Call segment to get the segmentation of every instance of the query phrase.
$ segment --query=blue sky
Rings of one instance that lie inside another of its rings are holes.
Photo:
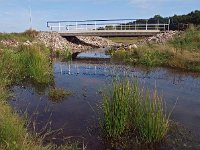
[[[157,14],[164,16],[171,16],[175,14],[183,14],[188,13],[194,10],[200,10],[200,0],[0,0],[0,32],[20,32],[25,30],[30,27],[29,18],[29,4],[31,4],[32,14],[32,25],[34,29],[41,30],[48,30],[46,27],[46,22],[50,20],[76,20],[99,19],[106,19],[129,18],[148,18],[153,16]]]

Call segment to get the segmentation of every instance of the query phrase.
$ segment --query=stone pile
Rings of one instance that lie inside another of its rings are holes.
[[[77,36],[77,38],[81,41],[82,41],[91,45],[93,45],[97,47],[110,47],[120,45],[116,43],[115,43],[108,39],[100,37],[94,36],[87,36],[89,37],[81,36]]]
[[[70,42],[66,39],[60,36],[59,33],[55,32],[40,32],[37,37],[37,39],[38,41],[43,43],[48,47],[52,47],[54,51],[55,50],[63,50],[67,48],[71,50],[73,51],[71,52],[78,52],[85,51],[91,49],[95,47],[108,47],[116,45],[117,44],[107,39],[99,37],[92,36],[88,37],[82,36],[78,36],[77,38],[84,43],[86,43],[89,45],[83,45],[79,43],[74,43]]]
[[[55,32],[40,32],[37,37],[37,41],[41,42],[42,43],[46,45],[44,46],[50,47],[54,50],[62,50],[69,49],[73,51],[73,52],[87,50],[87,49],[91,49],[91,47],[89,46],[84,46],[72,43],[66,40],[65,38],[61,37],[59,33]]]
[[[16,47],[19,45],[19,42],[13,39],[14,40],[7,39],[9,40],[1,40],[0,43],[5,46],[9,46]]]
[[[118,49],[123,48],[127,50],[133,49],[137,49],[140,45],[141,46],[151,43],[149,44],[163,44],[170,40],[174,38],[174,36],[179,32],[175,31],[168,31],[170,32],[159,33],[153,36],[149,37],[148,37],[133,44],[127,44],[129,45],[120,44],[122,45],[116,48]]]
[[[10,47],[18,47],[19,45],[23,45],[28,46],[33,44],[33,42],[31,42],[28,40],[24,42],[19,42],[15,40],[11,39],[13,40],[9,39],[6,39],[8,40],[1,40],[0,43],[5,46]]]
[[[145,40],[142,40],[136,43],[138,45],[143,45],[149,43],[154,44],[152,43],[162,44],[172,39],[173,39],[173,38],[177,33],[177,31],[168,31],[170,32],[159,33],[154,36],[146,38]]]

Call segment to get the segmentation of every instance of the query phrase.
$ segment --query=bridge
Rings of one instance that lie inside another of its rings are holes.
[[[155,20],[154,22],[150,21],[147,19],[112,19],[108,20],[95,20],[75,21],[48,21],[47,23],[47,27],[48,27],[50,31],[54,31],[60,33],[60,35],[64,37],[71,36],[100,36],[104,37],[113,36],[151,36],[156,34],[160,32],[168,31],[169,29],[170,21],[168,20],[164,23],[159,23],[159,20]]]

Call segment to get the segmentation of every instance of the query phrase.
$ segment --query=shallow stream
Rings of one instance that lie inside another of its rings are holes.
[[[54,68],[54,82],[53,86],[57,88],[63,88],[71,91],[73,95],[65,98],[61,101],[55,102],[49,99],[46,89],[41,89],[31,85],[17,86],[13,87],[14,96],[10,102],[15,109],[20,112],[26,112],[31,119],[32,122],[36,121],[35,130],[40,131],[49,122],[48,126],[53,130],[62,129],[64,130],[58,134],[58,132],[53,133],[57,136],[49,136],[47,140],[57,143],[62,143],[70,139],[86,144],[88,149],[92,150],[95,149],[106,149],[100,137],[101,133],[100,133],[98,124],[99,112],[99,105],[102,99],[101,93],[112,79],[112,77],[116,75],[121,76],[128,76],[133,78],[137,77],[139,81],[145,88],[152,89],[157,88],[159,92],[163,96],[169,111],[171,110],[177,101],[175,108],[172,114],[171,119],[181,124],[186,128],[196,134],[200,135],[200,74],[196,73],[188,73],[172,69],[162,68],[150,69],[133,67],[129,67],[121,65],[114,65],[109,62],[109,56],[107,56],[100,50],[95,51],[86,53],[82,53],[78,55],[78,59],[71,62],[65,62],[55,61],[53,66]],[[87,57],[97,58],[101,58],[101,60],[97,59],[90,59]]]

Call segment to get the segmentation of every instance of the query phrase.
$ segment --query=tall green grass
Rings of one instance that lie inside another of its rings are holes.
[[[170,41],[169,40],[169,44],[171,44],[174,48],[182,50],[185,50],[193,52],[200,52],[200,29],[195,28],[193,29],[189,29],[185,32],[178,34],[175,38]]]
[[[138,106],[136,107],[135,108],[135,114],[133,114],[134,120],[133,118],[134,122],[133,123],[138,130],[140,135],[141,141],[145,143],[155,143],[159,142],[166,136],[170,126],[169,121],[170,114],[168,114],[166,113],[166,109],[163,102],[162,97],[158,95],[157,91],[154,91],[152,96],[147,92],[146,92],[144,97],[138,102]]]
[[[128,131],[136,131],[137,138],[141,143],[145,143],[149,144],[156,143],[162,141],[167,134],[168,133],[169,125],[170,114],[167,114],[165,106],[161,95],[160,97],[155,89],[152,95],[147,91],[139,87],[137,79],[134,83],[127,78],[121,80],[117,79],[113,81],[112,85],[112,89],[110,93],[106,92],[103,97],[102,109],[103,113],[103,126],[102,126],[106,136],[110,138],[119,139],[122,137],[125,132],[125,129],[131,129]]]
[[[71,50],[66,48],[65,50],[58,50],[54,53],[56,53],[56,57],[58,57],[62,59],[64,60],[62,61],[68,61],[72,60],[72,54]]]
[[[200,71],[200,30],[196,28],[192,29],[190,29],[186,31],[178,33],[174,38],[167,42],[163,44],[150,44],[142,45],[137,48],[132,49],[130,50],[126,50],[122,48],[118,50],[110,50],[111,57],[113,61],[122,62],[126,64],[133,65],[141,65],[149,67],[158,67],[156,66],[165,67],[170,67],[177,68],[189,71]]]
[[[42,150],[51,149],[52,145],[42,146],[42,139],[40,142],[39,138],[35,138],[28,133],[25,128],[26,122],[15,113],[7,103],[6,101],[10,95],[9,87],[13,84],[18,83],[26,79],[31,77],[35,82],[42,83],[46,83],[50,81],[51,73],[51,67],[48,61],[48,55],[46,55],[42,46],[36,45],[30,46],[22,46],[15,50],[5,49],[0,51],[0,109],[0,149],[5,150],[25,150],[29,149],[32,150],[36,150],[40,149]]]
[[[49,57],[47,49],[42,46],[42,47],[39,45],[35,45],[31,46],[24,46],[20,47],[19,56],[19,63],[21,63],[23,70],[23,71],[25,74],[25,76],[39,83],[48,83],[51,81],[52,69],[49,62]]]
[[[113,81],[113,85],[111,93],[105,93],[103,100],[102,108],[103,110],[104,115],[103,124],[103,128],[106,134],[109,138],[119,138],[123,133],[127,125],[128,113],[128,99],[132,96],[132,92],[128,81],[120,82],[118,79]]]
[[[171,56],[170,53],[163,52],[156,50],[149,50],[149,49],[147,46],[144,51],[144,47],[142,48],[140,48],[129,51],[127,50],[118,50],[114,52],[112,52],[112,59],[115,61],[121,61],[128,64],[137,65],[141,64],[142,65],[149,67],[163,66],[166,65],[167,62]]]
[[[47,49],[40,45],[34,45],[30,46],[21,46],[16,50],[5,50],[0,53],[0,67],[1,71],[0,76],[0,80],[3,79],[7,79],[13,82],[18,82],[28,78],[29,79],[30,79],[34,82],[45,84],[49,83],[51,81],[52,69],[49,62],[49,58],[48,54]]]

